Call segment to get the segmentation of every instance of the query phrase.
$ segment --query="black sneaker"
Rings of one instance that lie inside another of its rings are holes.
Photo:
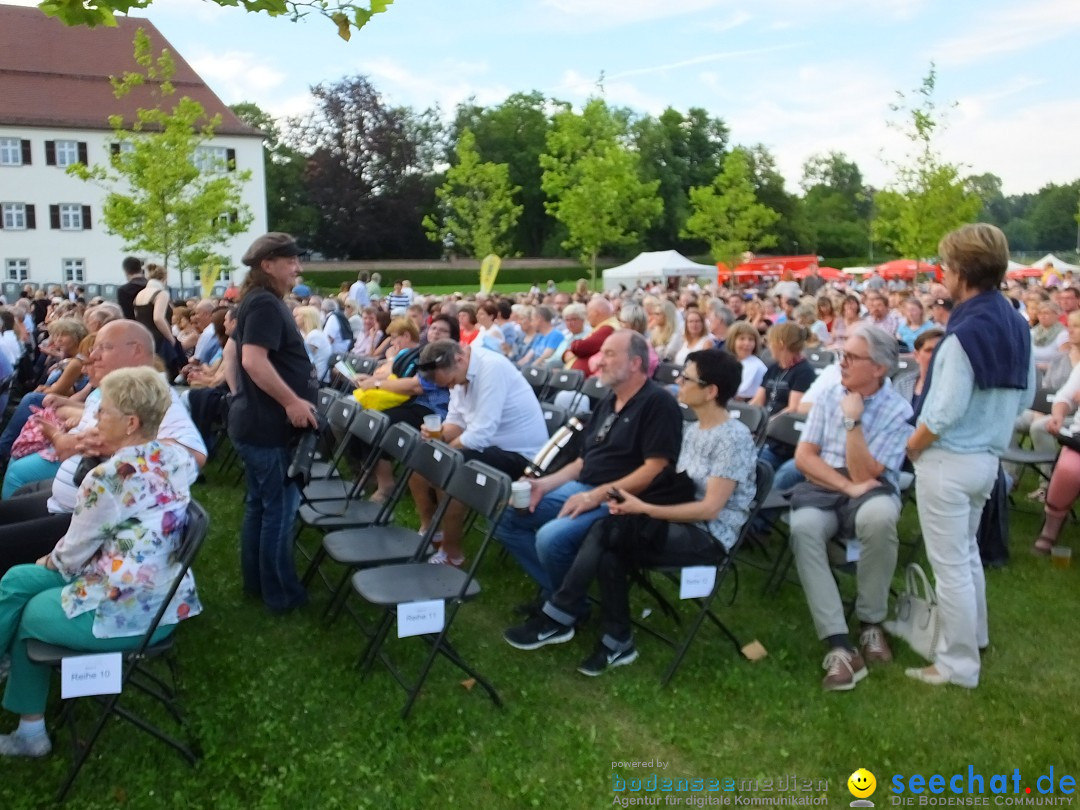
[[[525,650],[534,650],[546,645],[563,643],[571,640],[574,636],[574,626],[567,626],[555,621],[541,612],[529,619],[525,624],[511,628],[504,632],[504,638],[508,644],[518,649]]]
[[[618,652],[612,650],[605,646],[602,642],[598,642],[594,652],[578,666],[578,671],[585,675],[594,677],[602,674],[606,669],[631,664],[638,658],[638,652],[633,645],[626,649]]]

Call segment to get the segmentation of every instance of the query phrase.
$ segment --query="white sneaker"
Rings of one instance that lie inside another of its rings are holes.
[[[6,735],[0,735],[0,756],[19,756],[36,758],[45,756],[51,752],[51,741],[47,734],[43,733],[30,736],[14,732]]]

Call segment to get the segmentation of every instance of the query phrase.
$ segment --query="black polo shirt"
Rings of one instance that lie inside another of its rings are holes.
[[[586,429],[582,455],[584,463],[578,481],[594,486],[615,480],[629,474],[642,465],[647,458],[663,458],[672,463],[676,462],[680,453],[683,421],[677,401],[669,392],[650,379],[623,407],[619,413],[614,412],[615,394],[611,391],[597,406]]]

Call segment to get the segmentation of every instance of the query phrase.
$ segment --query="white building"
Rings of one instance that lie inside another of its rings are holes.
[[[0,271],[8,300],[27,282],[37,287],[74,282],[85,285],[88,297],[101,293],[110,298],[114,286],[125,282],[120,262],[127,254],[119,237],[108,234],[101,219],[105,189],[66,174],[66,165],[78,161],[90,164],[107,160],[111,150],[116,148],[107,116],[120,113],[130,122],[137,107],[151,105],[149,92],[134,92],[122,99],[115,98],[108,77],[139,69],[133,58],[133,39],[139,26],[147,32],[154,55],[167,48],[175,61],[175,100],[186,95],[202,103],[208,115],[221,115],[221,124],[202,154],[208,170],[251,170],[251,180],[244,186],[243,200],[255,217],[248,232],[235,237],[223,250],[239,268],[241,255],[255,237],[267,231],[265,182],[261,133],[241,122],[202,80],[148,20],[117,17],[117,28],[68,27],[33,7],[0,5]],[[181,279],[172,267],[169,281],[176,289]],[[160,257],[140,256],[143,260],[160,262]],[[194,285],[189,273],[184,283]]]

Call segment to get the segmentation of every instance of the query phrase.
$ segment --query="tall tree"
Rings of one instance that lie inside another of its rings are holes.
[[[685,227],[685,235],[707,242],[714,259],[735,267],[742,252],[776,246],[777,238],[772,229],[780,217],[777,212],[760,202],[754,187],[752,172],[752,158],[744,148],[735,148],[724,160],[722,169],[710,185],[691,188],[689,195],[691,213]]]
[[[510,183],[521,188],[518,198],[524,209],[515,227],[512,250],[517,253],[530,256],[551,255],[559,251],[558,239],[554,235],[559,225],[545,208],[546,196],[542,187],[542,169],[538,158],[545,152],[547,133],[551,125],[551,110],[568,110],[567,103],[547,99],[538,92],[512,94],[501,104],[484,108],[471,102],[459,105],[452,129],[452,142],[456,143],[465,129],[473,131],[479,156],[482,161],[508,165]],[[452,152],[447,159],[452,164],[457,158]]]
[[[628,114],[621,110],[612,110],[600,99],[591,99],[580,115],[568,110],[557,114],[547,137],[547,152],[539,158],[543,169],[542,186],[549,199],[547,208],[567,229],[568,235],[562,246],[578,252],[583,263],[588,263],[595,287],[597,258],[601,250],[624,248],[639,244],[642,232],[662,214],[662,202],[657,195],[658,181],[645,182],[640,177],[640,156],[625,146]]]
[[[220,6],[239,6],[250,12],[265,13],[272,17],[285,16],[294,21],[313,13],[323,16],[334,24],[341,38],[349,40],[353,31],[361,28],[377,13],[385,12],[394,0],[370,0],[366,3],[349,0],[320,0],[316,3],[309,0],[209,0]],[[91,3],[84,0],[45,0],[37,6],[46,14],[56,17],[68,25],[104,26],[113,27],[117,25],[115,17],[117,13],[126,15],[133,9],[144,9],[150,6],[154,0],[95,0]]]
[[[278,122],[269,114],[250,101],[229,106],[242,121],[264,133],[265,137],[263,146],[269,230],[286,232],[295,235],[305,246],[318,227],[319,212],[311,200],[303,178],[308,159],[298,150],[286,144],[283,140]]]
[[[431,241],[441,243],[447,232],[453,233],[454,243],[461,251],[480,259],[490,254],[505,256],[510,250],[513,228],[522,211],[522,206],[514,204],[513,198],[521,189],[510,184],[508,165],[480,161],[472,132],[466,128],[459,139],[456,150],[457,163],[447,171],[445,183],[435,191],[445,213],[437,219],[429,215],[422,222]]]
[[[990,173],[968,176],[964,181],[966,186],[970,191],[978,196],[981,202],[980,221],[991,223],[1001,227],[1009,220],[1010,216],[1008,205],[1002,192],[1002,181],[997,175]]]
[[[184,95],[168,110],[164,106],[175,93],[171,80],[176,68],[168,50],[154,57],[145,31],[139,28],[134,39],[134,57],[143,72],[129,72],[112,80],[115,95],[120,99],[139,86],[147,85],[158,106],[138,109],[130,127],[121,114],[108,117],[115,146],[108,165],[87,166],[78,162],[67,169],[69,173],[107,188],[102,217],[108,231],[123,238],[126,250],[143,252],[159,258],[166,267],[175,266],[184,286],[184,273],[210,257],[226,261],[214,252],[233,236],[245,232],[253,219],[250,209],[241,201],[242,186],[250,179],[251,171],[238,171],[226,159],[227,152],[206,151],[205,145],[212,139],[221,116],[207,117],[203,105]]]
[[[783,253],[806,253],[810,248],[813,238],[801,198],[787,191],[784,178],[777,169],[774,156],[762,143],[744,149],[749,161],[752,180],[758,201],[778,214],[779,218],[772,227],[777,240],[771,245]]]
[[[1027,219],[1034,230],[1037,249],[1049,251],[1073,249],[1077,244],[1078,236],[1076,216],[1080,180],[1067,185],[1049,184],[1040,189]]]
[[[832,152],[811,156],[803,166],[804,209],[813,241],[807,247],[824,256],[833,257],[850,257],[863,255],[868,248],[870,196],[863,183],[862,175],[857,165],[841,153]]]
[[[893,112],[900,115],[901,121],[892,123],[911,144],[910,152],[901,160],[886,160],[896,178],[891,185],[875,195],[876,216],[873,226],[876,239],[898,255],[910,258],[924,258],[936,255],[938,242],[944,234],[960,225],[974,220],[981,207],[980,197],[965,185],[959,166],[943,160],[936,148],[935,137],[947,121],[935,100],[936,70],[933,64],[911,99],[898,91],[898,102],[892,106]]]
[[[688,197],[691,187],[707,185],[719,173],[727,147],[729,131],[722,119],[711,118],[703,108],[691,108],[685,115],[668,106],[658,118],[646,117],[635,122],[632,127],[634,141],[641,156],[643,176],[648,180],[657,180],[664,208],[663,215],[649,231],[647,238],[652,246],[668,248],[681,245],[683,227],[690,212]]]
[[[319,226],[312,243],[327,255],[355,258],[392,258],[438,255],[422,230],[422,218],[434,209],[434,163],[440,156],[441,126],[433,109],[417,114],[412,109],[387,105],[365,76],[356,76],[312,88],[317,108],[304,120],[292,122],[290,133],[296,147],[309,156],[304,178],[310,197],[319,212]]]

